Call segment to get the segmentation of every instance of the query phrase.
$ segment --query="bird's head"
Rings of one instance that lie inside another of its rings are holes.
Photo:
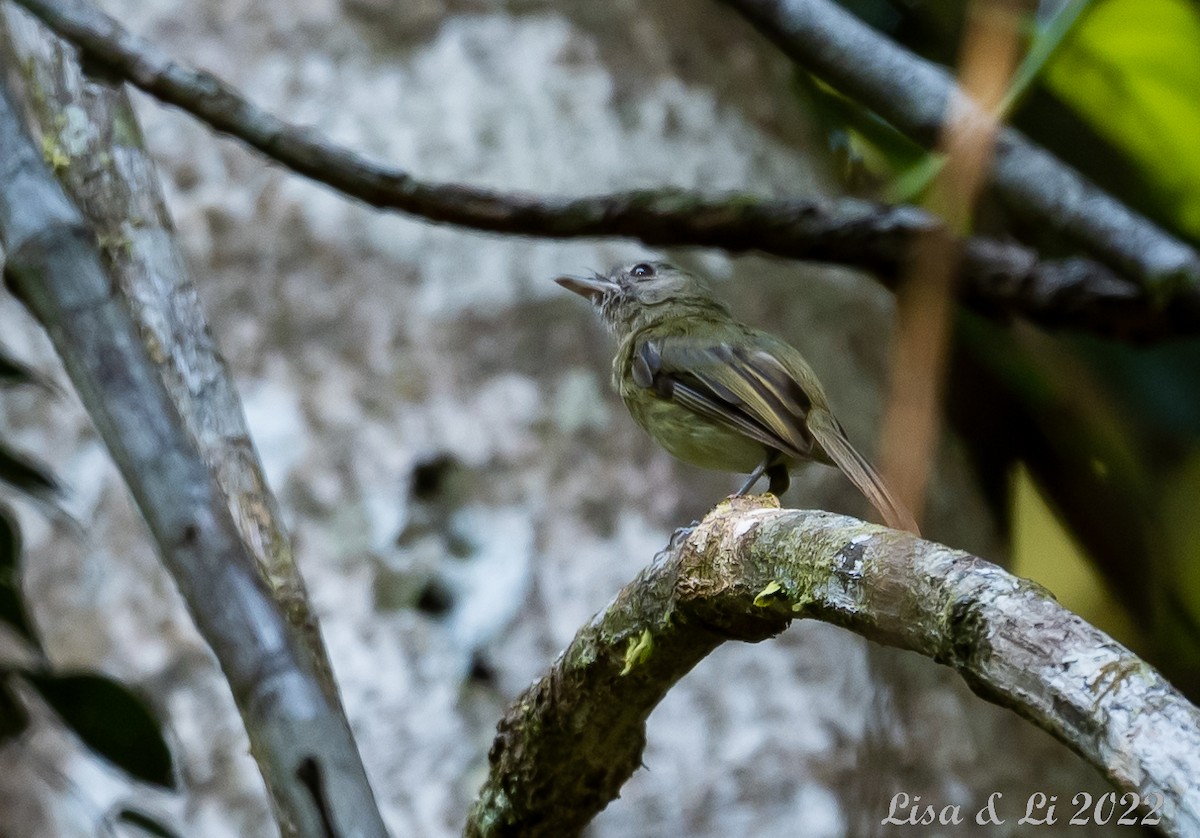
[[[706,284],[698,277],[664,262],[640,262],[632,265],[615,268],[606,275],[595,273],[588,277],[570,275],[557,277],[555,281],[563,287],[591,300],[606,324],[614,331],[623,331],[652,323],[694,309],[724,308],[715,299]]]

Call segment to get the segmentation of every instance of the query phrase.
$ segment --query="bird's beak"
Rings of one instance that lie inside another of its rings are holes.
[[[583,277],[570,275],[558,276],[554,281],[563,287],[577,294],[586,297],[594,303],[598,302],[605,296],[618,290],[619,286],[611,280],[599,274],[595,274],[591,277]]]

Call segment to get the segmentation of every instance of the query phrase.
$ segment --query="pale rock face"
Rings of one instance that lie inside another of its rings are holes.
[[[351,718],[388,825],[395,835],[456,835],[486,767],[486,752],[501,711],[668,538],[736,485],[737,478],[676,466],[633,425],[607,384],[611,346],[588,308],[549,281],[560,272],[654,256],[631,242],[551,242],[480,235],[374,212],[290,174],[139,95],[136,102],[195,281],[243,394],[255,438],[284,509]],[[274,111],[423,177],[539,193],[576,194],[658,186],[795,195],[830,189],[782,60],[725,10],[697,3],[324,0],[282,3],[109,0],[105,9],[173,54],[213,70]],[[25,509],[26,587],[56,664],[98,667],[145,689],[168,718],[187,794],[136,792],[51,732],[1,755],[0,794],[47,822],[37,835],[93,835],[98,817],[115,801],[135,799],[191,836],[270,835],[270,815],[231,701],[76,400],[5,397],[6,435],[51,462],[73,488],[69,507],[85,530],[74,534]],[[833,627],[805,623],[771,644],[722,648],[673,690],[651,719],[646,764],[592,828],[593,836],[674,835],[836,836],[854,832],[849,780],[874,771],[857,760],[877,718],[892,719],[872,684],[866,643]],[[741,314],[790,337],[808,353],[852,437],[873,447],[890,302],[869,279],[837,271],[687,250],[667,255],[718,280]],[[930,789],[952,803],[1053,778],[1079,786],[1077,769],[1048,738],[955,688],[929,663],[929,697],[945,710],[936,751],[888,732],[887,760],[910,746],[923,772],[910,794]],[[978,550],[991,549],[991,530],[959,464],[949,463],[932,534]],[[813,467],[797,477],[790,502],[864,513],[856,492],[833,471]],[[6,343],[28,361],[57,370],[46,341],[10,299],[0,309]],[[43,763],[70,777],[73,786],[43,780]],[[1001,762],[1028,767],[1024,778],[995,768]]]

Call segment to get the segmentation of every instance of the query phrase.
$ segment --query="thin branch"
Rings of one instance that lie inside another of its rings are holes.
[[[565,836],[577,834],[616,794],[640,763],[646,718],[670,687],[726,638],[757,642],[779,633],[795,619],[809,617],[839,625],[881,643],[914,651],[955,668],[978,695],[1018,712],[1072,748],[1123,791],[1162,795],[1161,827],[1168,836],[1200,835],[1200,713],[1154,670],[1110,638],[1057,604],[1043,589],[981,559],[892,530],[826,512],[785,510],[761,497],[725,501],[684,538],[678,538],[579,633],[546,675],[515,701],[502,720],[489,756],[491,769],[467,822],[467,836]]]
[[[879,33],[831,0],[721,0],[744,16],[796,63],[829,83],[842,93],[873,110],[919,144],[933,149],[949,113],[956,119],[982,117],[978,106],[958,88],[946,70],[922,59]],[[1190,289],[1200,285],[1200,253],[1136,213],[1014,129],[1006,128],[998,135],[990,181],[1012,211],[1056,231],[1117,270],[1149,288],[1186,284]]]
[[[126,80],[164,102],[181,107],[216,130],[235,137],[292,170],[375,207],[403,212],[432,221],[492,232],[554,238],[617,236],[634,238],[652,246],[707,246],[736,252],[754,250],[784,257],[837,263],[871,271],[890,287],[901,272],[917,236],[944,233],[938,220],[912,207],[887,207],[854,200],[772,200],[746,195],[704,197],[677,190],[641,191],[577,198],[509,194],[467,186],[420,181],[404,170],[383,166],[331,143],[312,130],[291,125],[251,104],[239,92],[207,73],[184,66],[88,4],[66,6],[47,0],[15,0],[80,49],[93,65]],[[1087,258],[1045,262],[1030,248],[975,237],[961,243],[964,256],[957,282],[962,301],[993,316],[1019,314],[1048,327],[1076,328],[1125,339],[1150,340],[1200,332],[1200,294],[1180,294],[1165,308],[1148,292]]]
[[[243,718],[253,749],[286,831],[315,838],[343,835],[382,836],[386,834],[348,726],[289,637],[288,624],[262,581],[218,487],[174,407],[123,300],[112,289],[94,235],[46,165],[5,85],[0,84],[0,241],[6,253],[5,275],[9,284],[44,325],[98,431],[117,464],[200,631],[217,656]]]

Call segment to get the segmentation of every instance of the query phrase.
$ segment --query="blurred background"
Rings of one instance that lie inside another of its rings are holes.
[[[371,211],[269,164],[183,115],[137,95],[136,103],[197,288],[239,386],[256,444],[284,511],[374,788],[393,835],[456,835],[486,769],[486,753],[502,710],[659,549],[742,480],[676,464],[634,425],[609,387],[610,340],[586,305],[549,281],[554,275],[660,256],[710,277],[738,315],[793,342],[816,368],[851,439],[877,454],[894,300],[871,277],[846,270],[699,250],[655,252],[625,241],[547,242],[478,234]],[[579,195],[656,186],[788,196],[851,194],[919,201],[938,162],[794,67],[728,7],[710,0],[296,0],[285,2],[106,0],[101,7],[174,55],[217,74],[272,111],[421,177],[546,194]],[[1002,563],[1048,586],[1062,602],[1146,657],[1195,701],[1200,689],[1200,340],[1136,347],[957,314],[949,359],[946,416],[924,535]],[[1104,780],[1039,729],[973,696],[951,671],[823,624],[803,623],[768,644],[723,647],[675,688],[651,718],[645,765],[589,830],[592,836],[831,836],[906,833],[879,823],[897,791],[975,811],[997,790],[1022,805],[1002,827],[959,826],[953,834],[1014,835],[1028,795],[1107,791]],[[0,835],[86,836],[102,832],[105,814],[131,800],[182,835],[272,835],[275,828],[228,689],[155,556],[143,524],[41,331],[12,297],[0,296],[1,349],[56,385],[0,391],[0,433],[7,449],[37,461],[63,488],[51,504],[14,496],[22,599],[54,665],[101,671],[147,696],[181,772],[179,793],[139,786],[45,719],[0,744]],[[1127,203],[1194,244],[1200,239],[1200,7],[1190,0],[1042,1],[1024,21],[1027,45],[1057,39],[1013,107],[1012,122]],[[953,66],[968,4],[955,0],[844,0],[852,11],[922,55]],[[836,471],[814,466],[797,475],[784,504],[866,516],[867,505]],[[1046,230],[1026,230],[985,193],[977,211],[980,232],[1020,236],[1050,254],[1070,252]],[[1061,823],[1037,834],[1077,834]]]

